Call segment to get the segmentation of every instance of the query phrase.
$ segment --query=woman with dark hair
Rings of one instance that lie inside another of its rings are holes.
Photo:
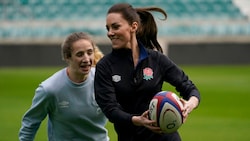
[[[108,11],[106,18],[107,35],[112,44],[112,52],[108,54],[97,63],[95,77],[95,90],[96,100],[102,110],[109,120],[113,123],[118,136],[118,141],[180,141],[181,139],[177,131],[171,134],[163,134],[160,128],[153,126],[156,122],[148,119],[148,107],[151,100],[156,93],[162,90],[162,86],[164,82],[167,82],[174,86],[183,98],[182,101],[184,105],[183,112],[184,121],[187,118],[189,113],[198,106],[200,99],[200,94],[196,87],[184,72],[166,56],[161,53],[162,49],[157,40],[157,26],[152,14],[149,12],[159,12],[163,14],[166,20],[167,14],[161,9],[156,7],[140,8],[133,8],[130,4],[124,3],[119,3],[112,6]]]

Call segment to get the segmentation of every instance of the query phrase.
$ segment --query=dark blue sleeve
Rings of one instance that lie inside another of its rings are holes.
[[[169,83],[176,88],[176,89],[185,100],[187,100],[192,96],[194,96],[198,98],[200,102],[200,94],[197,88],[194,83],[190,80],[187,74],[171,60],[168,57],[164,55],[160,55],[159,64],[161,64],[161,70],[163,74],[164,80],[165,81]]]
[[[132,115],[123,111],[121,106],[120,105],[117,101],[116,96],[115,89],[112,82],[112,78],[110,68],[111,67],[110,64],[102,62],[104,60],[102,60],[96,65],[96,69],[94,85],[95,89],[95,97],[98,104],[110,122],[117,123],[132,124]]]

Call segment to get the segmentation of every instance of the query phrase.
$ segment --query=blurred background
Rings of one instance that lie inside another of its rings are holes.
[[[60,46],[63,41],[70,33],[82,31],[91,34],[99,47],[106,55],[111,49],[111,45],[109,40],[106,36],[106,13],[110,6],[117,2],[127,2],[131,4],[135,7],[140,7],[155,6],[163,8],[168,13],[168,17],[166,21],[159,20],[163,17],[159,14],[155,14],[155,19],[158,24],[158,36],[165,53],[176,63],[182,67],[189,76],[197,85],[201,93],[202,99],[200,107],[194,112],[180,130],[183,140],[188,141],[209,141],[213,140],[230,141],[250,141],[250,119],[249,103],[250,95],[250,72],[250,0],[0,0],[0,114],[0,141],[11,141],[18,140],[18,132],[21,126],[21,120],[24,113],[30,106],[34,91],[37,87],[39,83],[54,73],[65,65],[61,58]],[[46,122],[43,122],[37,134],[36,141],[42,141],[47,140],[46,132]],[[116,141],[116,136],[112,124],[107,125],[112,141]],[[171,86],[164,86],[163,89],[167,90],[176,91]]]
[[[60,46],[65,37],[71,33],[80,31],[87,32],[93,36],[98,45],[105,54],[111,50],[110,42],[106,36],[105,19],[108,8],[116,2],[127,2],[131,4],[135,7],[157,6],[163,8],[168,14],[168,19],[165,21],[160,20],[162,15],[156,15],[155,18],[158,24],[158,36],[165,53],[178,64],[250,64],[250,1],[248,0],[124,0],[30,0],[0,0],[0,67],[11,66],[59,66],[65,63],[61,61],[60,50]]]

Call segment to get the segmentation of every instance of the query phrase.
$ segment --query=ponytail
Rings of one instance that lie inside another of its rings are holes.
[[[158,32],[156,23],[153,16],[149,11],[158,12],[159,12],[164,15],[164,19],[162,20],[166,20],[167,19],[167,15],[165,11],[160,8],[156,7],[150,7],[146,8],[135,8],[140,18],[140,23],[141,25],[138,31],[137,30],[137,35],[136,35],[138,39],[143,43],[146,48],[148,48],[162,52],[163,52],[162,48],[159,43],[157,39],[157,34]]]

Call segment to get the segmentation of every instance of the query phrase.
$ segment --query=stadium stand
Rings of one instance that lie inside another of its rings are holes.
[[[249,54],[250,50],[250,0],[0,0],[0,67],[21,66],[51,66],[64,65],[60,55],[60,45],[65,37],[72,32],[81,31],[87,32],[94,36],[96,42],[105,55],[107,53],[111,51],[110,42],[106,36],[105,19],[108,8],[116,2],[126,2],[131,3],[134,7],[157,6],[163,8],[168,13],[168,17],[166,21],[161,21],[161,16],[156,14],[156,21],[158,22],[159,40],[163,48],[165,54],[167,55],[178,64],[250,64],[250,58]]]
[[[0,0],[0,43],[29,43],[40,42],[53,43],[61,41],[65,36],[72,32],[79,31],[84,31],[88,32],[94,36],[102,39],[106,37],[105,20],[106,12],[111,5],[117,2],[123,2],[123,0],[60,0],[56,1],[52,0]],[[243,3],[244,0],[126,0],[126,2],[131,3],[134,7],[149,6],[158,6],[166,10],[168,14],[168,21],[163,21],[157,20],[159,23],[159,37],[168,37],[168,40],[175,42],[180,40],[182,37],[189,40],[187,37],[194,37],[198,40],[218,39],[217,37],[223,37],[223,40],[231,40],[237,38],[237,40],[249,40],[250,30],[249,15],[242,11],[243,6],[238,3]]]

